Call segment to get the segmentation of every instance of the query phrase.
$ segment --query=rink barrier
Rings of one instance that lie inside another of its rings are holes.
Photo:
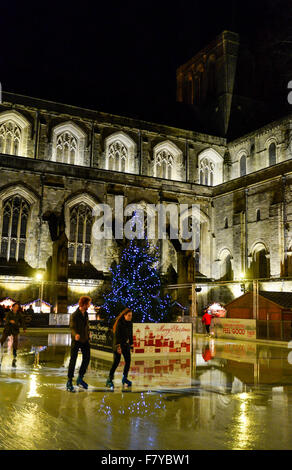
[[[175,355],[188,355],[192,354],[192,323],[133,323],[133,341],[134,347],[133,352],[136,357],[142,356]],[[90,342],[93,349],[112,353],[112,345],[113,339],[111,327],[101,322],[90,322],[90,326],[91,338]]]

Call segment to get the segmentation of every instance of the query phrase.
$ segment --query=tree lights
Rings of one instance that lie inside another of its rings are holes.
[[[159,256],[157,247],[151,248],[149,244],[148,240],[131,240],[127,248],[123,250],[120,263],[112,271],[112,289],[110,293],[105,296],[105,302],[103,306],[108,315],[109,319],[116,317],[124,307],[130,308],[133,312],[135,322],[158,322],[164,320],[169,311],[171,299],[169,295],[161,298],[161,277],[158,268],[158,262]]]

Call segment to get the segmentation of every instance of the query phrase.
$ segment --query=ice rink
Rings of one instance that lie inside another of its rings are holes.
[[[292,358],[288,348],[255,343],[215,340],[200,336],[194,338],[193,354],[189,356],[154,358],[133,357],[129,378],[134,382],[131,393],[121,390],[122,364],[118,368],[115,378],[115,392],[107,391],[104,386],[111,363],[93,353],[85,379],[89,384],[89,391],[83,391],[76,388],[76,393],[66,392],[67,371],[70,349],[70,335],[63,333],[28,333],[21,337],[17,360],[13,359],[10,339],[1,351],[0,390],[0,449],[15,450],[83,450],[188,449],[252,450],[257,449],[292,449]]]

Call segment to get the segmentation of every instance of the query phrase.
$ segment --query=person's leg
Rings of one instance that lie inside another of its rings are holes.
[[[206,325],[206,330],[209,335],[210,328],[210,325]]]
[[[109,377],[112,381],[114,377],[114,374],[120,362],[121,356],[121,354],[120,354],[115,351],[113,355],[113,362],[110,370]]]
[[[123,374],[123,376],[127,379],[128,374],[130,367],[131,362],[131,358],[130,347],[126,346],[122,349],[122,352],[125,360],[125,364]]]
[[[7,338],[8,338],[9,334],[8,332],[4,330],[2,334],[2,336],[0,340],[1,347],[3,345]]]
[[[72,380],[74,376],[75,367],[79,349],[80,347],[80,343],[74,340],[72,340],[71,347],[71,354],[68,371],[68,379]]]
[[[13,337],[13,354],[16,358],[17,353],[18,343],[18,334],[14,334]]]
[[[90,346],[89,342],[85,342],[87,343],[81,343],[82,358],[82,362],[79,371],[78,377],[76,382],[78,386],[81,386],[86,389],[88,388],[88,384],[84,381],[83,382],[83,378],[85,374],[90,361]]]

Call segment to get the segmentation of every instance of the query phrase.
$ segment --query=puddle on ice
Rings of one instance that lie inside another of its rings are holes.
[[[261,344],[217,341],[213,339],[195,338],[192,357],[133,358],[129,377],[133,382],[132,391],[124,392],[121,387],[122,363],[118,368],[115,378],[115,391],[105,390],[105,382],[110,366],[109,362],[93,354],[86,378],[90,390],[70,393],[65,390],[68,363],[70,354],[68,336],[61,333],[51,335],[30,333],[21,338],[18,356],[15,361],[8,344],[0,353],[0,449],[208,449],[292,449],[292,366],[288,360],[289,349],[269,346]]]

